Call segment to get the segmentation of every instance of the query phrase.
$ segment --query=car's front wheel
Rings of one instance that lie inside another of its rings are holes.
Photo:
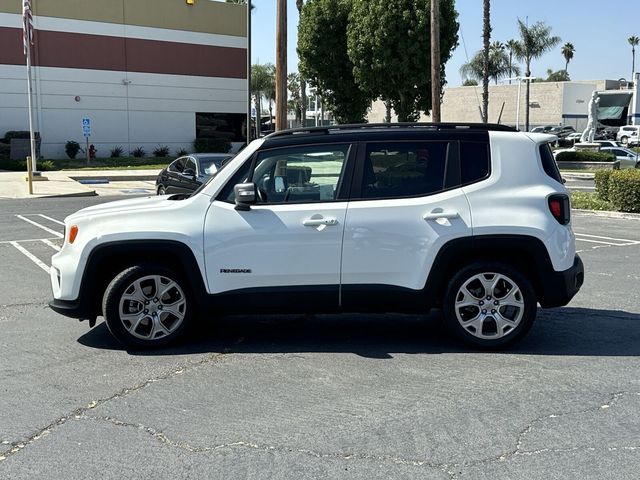
[[[185,281],[175,272],[167,268],[154,265],[145,264],[130,267],[118,274],[108,285],[103,298],[103,314],[109,330],[121,342],[128,346],[148,348],[163,346],[176,340],[185,330],[191,320],[193,308],[190,291]]]
[[[165,190],[164,186],[160,185],[157,189],[157,194],[160,195],[165,195],[166,193],[166,188]]]
[[[505,264],[490,262],[478,262],[461,269],[450,281],[444,300],[443,311],[448,327],[458,338],[471,345],[488,349],[504,347],[520,339],[529,331],[536,317],[537,303],[532,286],[528,279],[517,270]]]

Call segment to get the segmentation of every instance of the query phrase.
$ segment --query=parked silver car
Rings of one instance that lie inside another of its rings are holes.
[[[624,147],[602,147],[600,150],[601,152],[612,153],[616,156],[617,161],[619,161],[619,169],[632,168],[640,168],[640,155],[639,153]]]

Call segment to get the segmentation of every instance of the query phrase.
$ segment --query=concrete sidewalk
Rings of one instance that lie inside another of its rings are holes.
[[[128,193],[137,193],[133,190],[139,189],[142,194],[154,188],[153,183],[160,170],[66,170],[60,171],[43,172],[42,175],[49,179],[45,181],[33,181],[33,195],[28,194],[28,183],[25,179],[27,172],[20,172],[0,171],[0,198],[8,198],[12,199],[27,198],[111,195],[117,195],[124,191]],[[104,180],[109,183],[96,185],[79,183],[78,180],[93,180]]]

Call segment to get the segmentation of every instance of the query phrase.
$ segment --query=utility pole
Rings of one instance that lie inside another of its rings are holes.
[[[247,16],[246,20],[247,36],[246,64],[247,78],[247,101],[246,124],[246,144],[248,145],[251,141],[252,96],[251,91],[251,18],[252,0],[247,0]]]
[[[276,51],[276,131],[286,129],[287,125],[287,29],[287,7],[286,0],[277,0],[277,10]]]
[[[432,106],[432,113],[431,117],[433,122],[441,122],[441,117],[440,100],[441,96],[440,73],[440,41],[439,12],[439,0],[431,0],[431,16],[430,27],[431,49],[431,84],[432,90],[431,94]]]

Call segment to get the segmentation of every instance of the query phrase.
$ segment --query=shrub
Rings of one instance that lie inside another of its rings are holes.
[[[0,158],[0,170],[19,171],[27,171],[26,160],[14,160],[4,159]]]
[[[608,196],[615,209],[624,212],[640,212],[640,170],[634,169],[626,169],[612,172],[610,178]]]
[[[199,138],[194,141],[194,148],[197,153],[211,153],[215,152],[226,153],[231,149],[231,142],[227,138],[221,137],[214,137],[210,138]]]
[[[598,195],[601,199],[605,201],[609,201],[609,183],[611,174],[614,170],[604,169],[600,169],[595,172],[595,183],[596,191]]]
[[[10,157],[10,145],[2,143],[0,143],[0,160],[8,160]]]
[[[166,157],[170,154],[170,150],[168,146],[158,146],[157,148],[153,150],[153,156],[156,157],[163,158],[161,157]]]
[[[65,145],[65,151],[67,155],[70,159],[75,159],[80,149],[80,146],[78,142],[74,141],[67,141]]]
[[[188,151],[186,149],[182,148],[177,150],[176,151],[176,155],[177,157],[181,157],[187,155],[188,153]]]
[[[130,154],[136,158],[140,158],[144,157],[146,153],[143,147],[136,147]]]
[[[10,144],[11,139],[15,138],[18,139],[30,139],[30,132],[28,131],[7,131],[5,134],[4,138],[4,142],[8,144]],[[35,133],[36,137],[37,139],[37,133],[36,135]]]
[[[55,164],[50,160],[45,160],[43,161],[38,161],[37,164],[37,169],[40,171],[47,171],[56,170]]]
[[[612,162],[616,160],[614,153],[608,153],[592,150],[578,150],[576,151],[568,151],[559,153],[556,158],[557,161],[576,162]]]
[[[110,158],[117,158],[121,157],[124,152],[124,151],[123,147],[119,146],[117,146],[110,150]]]

